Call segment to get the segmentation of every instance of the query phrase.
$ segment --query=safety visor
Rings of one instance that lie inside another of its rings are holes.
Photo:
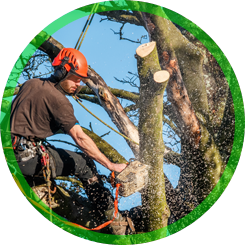
[[[69,72],[70,73],[79,77],[82,79],[90,79],[91,75],[90,77],[87,73],[87,77],[82,76],[74,71],[72,68]]]

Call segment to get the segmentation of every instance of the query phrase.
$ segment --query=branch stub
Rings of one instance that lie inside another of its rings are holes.
[[[169,72],[166,70],[163,70],[159,71],[155,73],[154,74],[154,80],[156,83],[160,83],[167,82],[169,80],[170,76]]]
[[[149,55],[154,49],[156,45],[156,42],[154,41],[152,42],[146,43],[141,45],[136,49],[136,53],[139,57],[143,58]]]

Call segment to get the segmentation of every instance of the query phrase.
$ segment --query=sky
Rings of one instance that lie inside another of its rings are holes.
[[[137,64],[134,56],[136,48],[141,44],[134,43],[123,40],[119,40],[119,36],[114,34],[113,30],[117,32],[122,25],[115,22],[101,21],[104,17],[95,15],[93,22],[90,27],[80,50],[86,57],[90,66],[103,77],[108,86],[138,92],[137,88],[133,88],[129,85],[120,83],[114,78],[122,79],[127,77],[133,77],[127,72],[137,73]],[[93,130],[96,134],[101,135],[111,131],[109,135],[103,138],[116,149],[121,154],[128,160],[134,156],[124,139],[112,131],[95,119],[70,98],[73,105],[76,116],[81,126],[88,128],[91,122]],[[66,26],[54,34],[53,37],[62,43],[66,47],[74,47],[84,25],[86,18],[84,18]],[[62,9],[60,10],[28,12],[24,17],[29,21],[35,23],[38,27],[42,29],[50,23],[71,10]],[[144,28],[126,24],[123,30],[125,38],[136,40],[147,34]],[[100,106],[84,101],[83,103],[86,107],[111,126],[116,128],[104,110]],[[119,204],[119,209],[129,209],[140,204],[140,195],[137,193],[127,198],[121,198]],[[164,165],[164,172],[175,188],[177,184],[180,172],[178,167],[171,165]],[[103,174],[109,175],[109,170],[103,167],[98,165],[98,170]],[[226,0],[225,5],[228,15],[230,16],[231,7],[230,6],[230,0]],[[72,150],[75,148],[57,142],[56,146]],[[62,136],[62,140],[70,141],[70,136]],[[50,139],[60,139],[61,135],[50,137]],[[121,101],[124,106],[130,102]],[[148,42],[148,39],[143,39],[142,43]],[[25,1],[28,2],[37,2],[35,1]],[[0,32],[0,39],[2,38]],[[167,242],[166,244],[172,244]]]

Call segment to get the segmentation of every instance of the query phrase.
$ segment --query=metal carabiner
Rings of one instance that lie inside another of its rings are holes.
[[[26,146],[24,144],[24,137],[21,137],[20,141],[20,145],[24,151],[26,150]]]

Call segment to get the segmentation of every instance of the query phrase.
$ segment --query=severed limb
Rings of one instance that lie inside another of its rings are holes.
[[[163,160],[165,147],[162,135],[162,122],[163,100],[163,95],[170,77],[169,71],[161,70],[157,53],[156,42],[152,42],[138,46],[136,51],[137,57],[137,64],[140,81],[140,95],[139,108],[140,112],[138,129],[139,127],[140,147],[140,162],[150,165],[148,184],[142,194],[142,209],[145,218],[144,223],[146,231],[152,231],[167,226],[168,220],[170,213],[166,200],[165,185],[165,181],[163,169]]]
[[[167,91],[168,99],[171,103],[176,115],[178,115],[178,121],[180,122],[182,135],[197,149],[200,141],[201,134],[199,121],[196,115],[185,86],[178,63],[177,57],[175,53],[174,48],[172,48],[176,46],[177,38],[179,43],[180,49],[184,46],[187,46],[187,42],[182,40],[182,35],[178,31],[176,27],[171,22],[161,18],[157,16],[151,15],[144,13],[144,20],[147,26],[148,32],[152,40],[156,41],[160,64],[162,69],[167,69],[170,74],[169,82],[167,87]],[[197,110],[205,111],[207,104],[207,99],[206,95],[202,93],[203,89],[199,89],[203,87],[203,83],[198,89],[196,83],[195,86],[200,92],[199,96],[197,101],[199,101],[197,105],[202,102],[202,106]],[[171,28],[171,34],[168,29]],[[170,36],[173,37],[170,42]],[[183,47],[183,51],[187,49]],[[203,97],[203,101],[199,99]]]

